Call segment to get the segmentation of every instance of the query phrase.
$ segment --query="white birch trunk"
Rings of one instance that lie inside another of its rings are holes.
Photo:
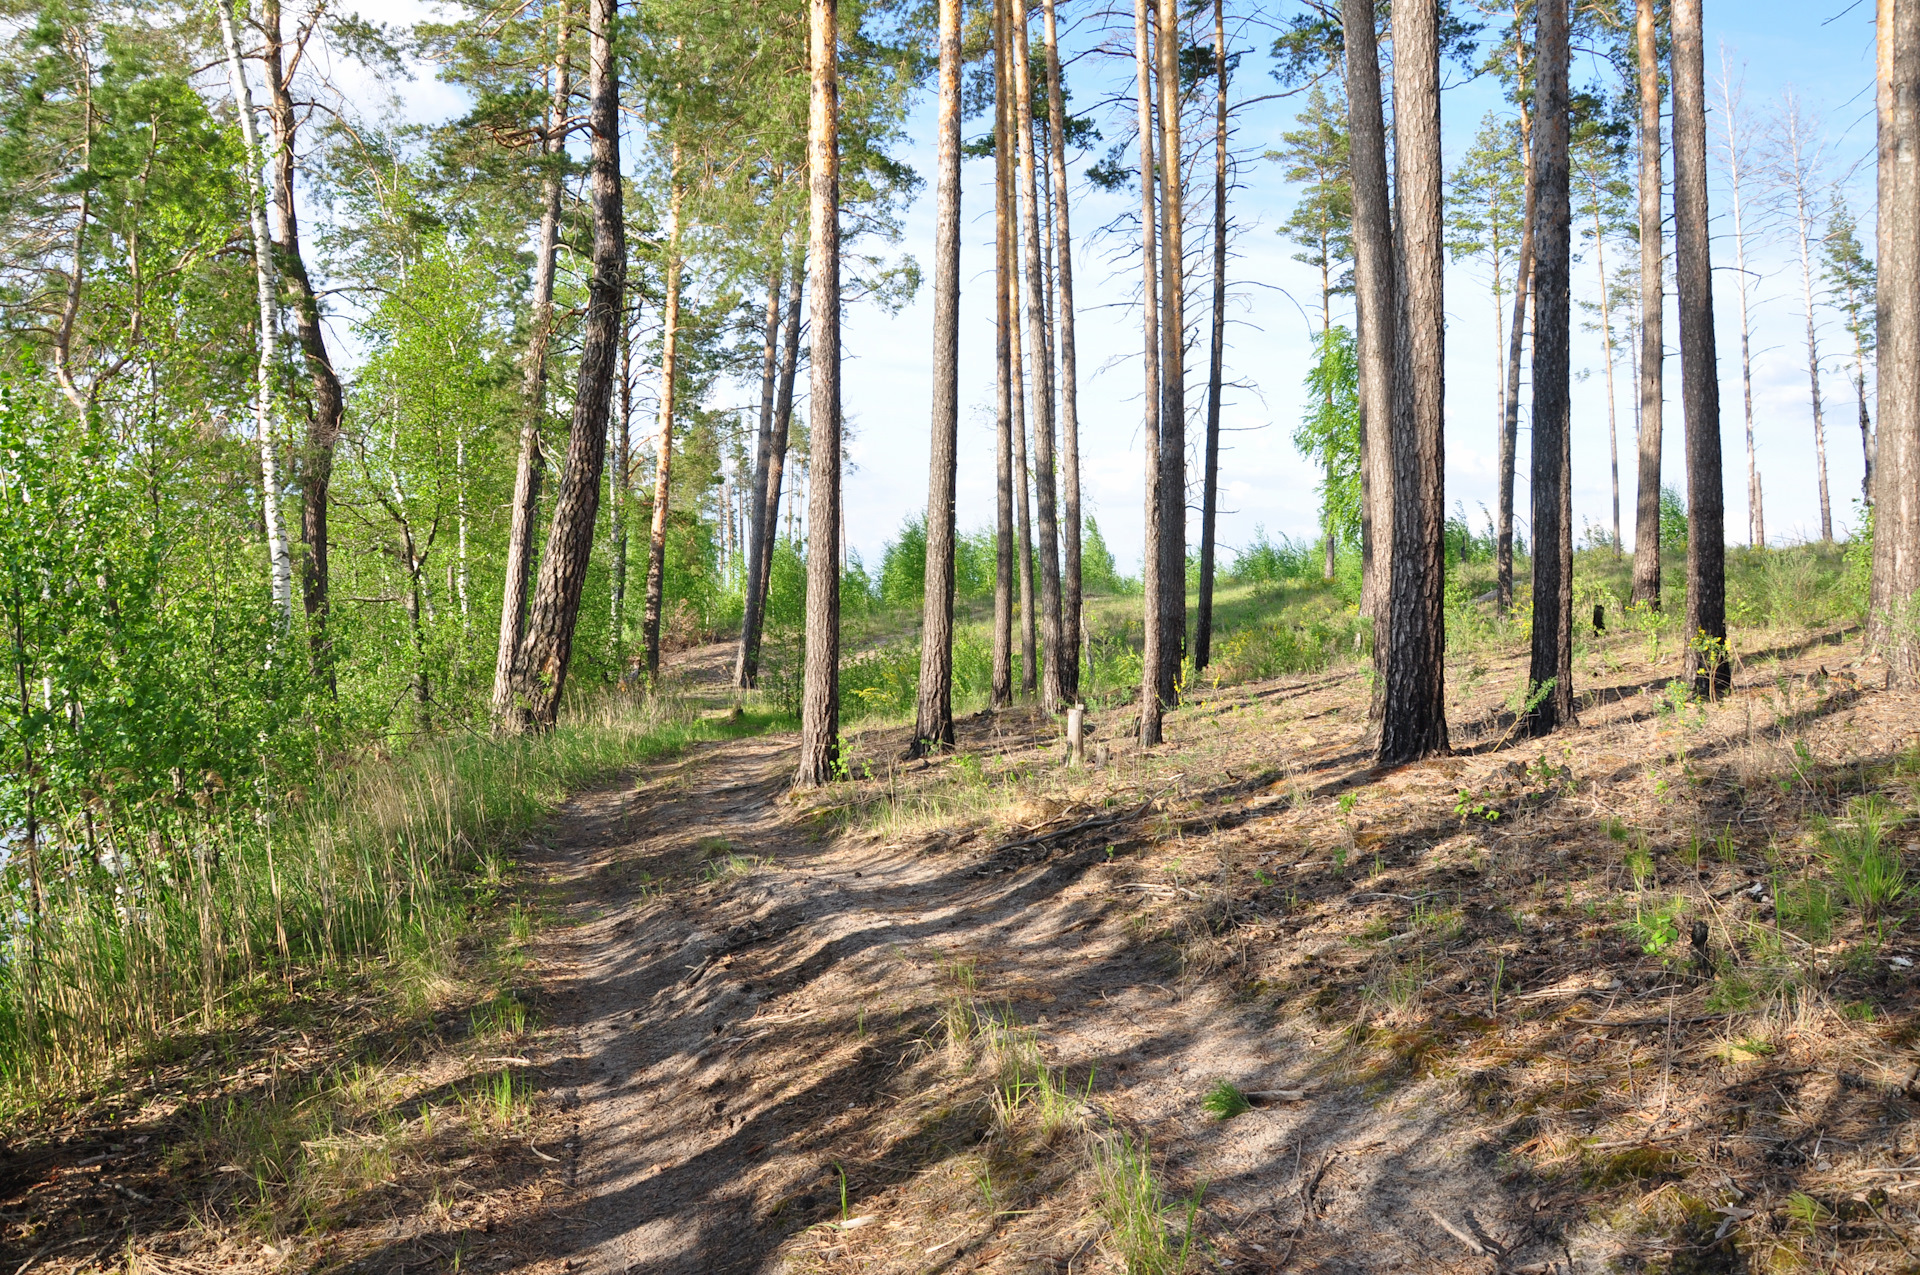
[[[226,50],[229,78],[245,146],[250,229],[253,245],[260,330],[255,409],[256,434],[261,457],[264,523],[268,542],[272,599],[283,630],[291,628],[291,554],[281,516],[279,465],[272,430],[272,367],[275,353],[277,321],[277,288],[265,213],[266,195],[260,173],[261,157],[255,125],[250,87],[243,68],[232,12],[227,0],[216,3]]]

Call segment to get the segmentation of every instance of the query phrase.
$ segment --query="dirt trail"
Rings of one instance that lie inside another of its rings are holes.
[[[991,1210],[927,1209],[912,1185],[964,1150],[967,1138],[881,1134],[916,1097],[903,1074],[935,1038],[931,1019],[956,982],[1034,1027],[1048,1060],[1092,1081],[1091,1104],[1153,1145],[1156,1164],[1178,1190],[1206,1185],[1208,1248],[1226,1266],[1276,1269],[1306,1239],[1321,1271],[1494,1269],[1435,1221],[1437,1213],[1547,1270],[1525,1206],[1502,1190],[1491,1163],[1429,1107],[1392,1112],[1312,1074],[1324,1051],[1207,987],[1183,985],[1125,923],[1142,898],[1116,875],[1102,827],[1046,848],[992,854],[880,848],[815,834],[784,797],[794,758],[790,738],[768,737],[703,748],[628,785],[575,799],[557,818],[536,868],[550,880],[559,913],[539,954],[560,1056],[545,1071],[567,1123],[571,1199],[518,1245],[588,1273],[831,1270],[842,1253],[838,1228],[812,1225],[841,1217],[841,1172],[847,1172],[850,1213],[872,1214],[895,1257],[858,1263],[863,1270],[1100,1270],[1099,1226],[1083,1203],[1025,1242],[1008,1242]],[[1200,1097],[1222,1075],[1250,1090],[1312,1089],[1310,1097],[1220,1125],[1201,1116]]]

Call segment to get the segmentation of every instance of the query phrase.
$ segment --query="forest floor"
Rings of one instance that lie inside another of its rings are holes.
[[[1378,771],[1364,744],[1368,681],[1358,667],[1197,692],[1169,719],[1166,745],[1139,749],[1125,707],[1093,714],[1089,767],[1066,768],[1056,723],[1026,710],[965,718],[956,756],[903,764],[904,727],[852,731],[849,780],[805,799],[788,796],[795,740],[784,733],[703,745],[572,801],[522,853],[516,934],[483,1002],[445,990],[413,1028],[354,1022],[351,987],[316,997],[312,1021],[256,1033],[251,1061],[179,1059],[130,1088],[125,1119],[0,1159],[0,1220],[43,1219],[0,1275],[89,1269],[624,1272],[1737,1271],[1920,1271],[1920,1002],[1911,896],[1892,889],[1870,917],[1846,890],[1862,839],[1912,855],[1920,771],[1920,702],[1879,688],[1854,630],[1742,635],[1733,693],[1710,705],[1668,691],[1676,656],[1623,633],[1585,644],[1579,725],[1544,741],[1514,741],[1505,690],[1525,678],[1524,651],[1463,653],[1449,679],[1454,756]],[[274,1137],[336,1167],[297,1192],[257,1168]],[[240,1158],[240,1113],[312,1105],[294,1078],[330,1074],[328,1122],[267,1114]],[[682,692],[727,712],[710,647],[681,662]]]

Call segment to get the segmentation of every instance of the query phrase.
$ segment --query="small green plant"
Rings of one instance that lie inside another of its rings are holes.
[[[1634,917],[1625,923],[1628,933],[1640,946],[1642,951],[1650,955],[1658,955],[1664,952],[1678,939],[1686,906],[1684,897],[1676,896],[1668,903],[1651,909],[1636,908]]]
[[[1186,1269],[1195,1242],[1195,1226],[1205,1189],[1204,1184],[1189,1198],[1175,1207],[1184,1214],[1177,1244],[1168,1225],[1169,1208],[1152,1170],[1147,1143],[1119,1130],[1097,1146],[1095,1160],[1099,1189],[1099,1208],[1128,1275],[1178,1275]]]
[[[1826,883],[1808,878],[1783,884],[1776,878],[1773,886],[1776,916],[1783,927],[1814,943],[1823,943],[1831,939],[1835,905],[1832,893]]]
[[[1732,825],[1729,823],[1722,828],[1715,838],[1714,843],[1717,855],[1723,863],[1731,864],[1738,860],[1739,847],[1735,838]]]
[[[1699,657],[1702,674],[1705,678],[1708,689],[1709,698],[1717,699],[1721,683],[1722,670],[1730,667],[1732,662],[1727,640],[1710,634],[1703,629],[1696,632],[1688,644],[1689,651]]]
[[[1457,798],[1454,810],[1455,814],[1463,820],[1479,819],[1491,824],[1503,818],[1503,812],[1485,795],[1470,789],[1463,788],[1457,791]]]
[[[1871,795],[1851,800],[1842,820],[1816,820],[1816,837],[1841,888],[1865,920],[1873,921],[1907,892],[1908,868],[1898,847],[1889,841],[1889,834],[1899,827],[1903,819],[1880,797]]]
[[[1650,848],[1642,835],[1636,838],[1625,854],[1623,861],[1636,891],[1644,890],[1650,881],[1654,879],[1656,871]]]
[[[755,871],[773,866],[772,856],[761,856],[743,855],[730,852],[721,857],[710,860],[703,869],[703,874],[710,882],[721,883],[738,880],[749,876]]]
[[[1216,1120],[1225,1121],[1252,1109],[1252,1102],[1241,1089],[1229,1081],[1221,1080],[1202,1099],[1202,1109]]]

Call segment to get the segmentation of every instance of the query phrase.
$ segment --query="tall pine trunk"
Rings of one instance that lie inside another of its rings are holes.
[[[1143,677],[1140,741],[1143,747],[1162,743],[1165,702],[1159,689],[1163,650],[1173,639],[1164,629],[1164,614],[1159,602],[1162,589],[1161,523],[1167,515],[1162,508],[1161,458],[1160,273],[1156,247],[1156,202],[1155,121],[1149,7],[1153,0],[1134,0],[1136,93],[1140,152],[1144,392],[1142,436],[1145,456],[1143,568]]]
[[[915,730],[909,757],[953,748],[952,692],[955,555],[955,497],[957,457],[960,182],[961,0],[939,0],[939,95],[937,141],[937,213],[934,271],[933,391],[930,418],[930,467],[926,530],[922,648]]]
[[[542,185],[542,213],[537,235],[530,338],[524,371],[521,426],[503,582],[503,596],[491,709],[496,728],[505,725],[512,706],[514,672],[525,635],[527,605],[544,462],[539,435],[544,416],[548,358],[553,328],[553,302],[563,187],[557,166],[564,155],[567,118],[570,112],[570,30],[568,0],[562,0],[558,8],[553,88],[543,145],[547,166]]]
[[[609,529],[612,541],[610,631],[610,648],[616,673],[623,678],[626,674],[624,636],[629,550],[627,506],[630,495],[632,435],[631,426],[633,371],[631,354],[633,319],[623,318],[620,344],[619,395],[609,487],[610,509]]]
[[[309,378],[310,414],[305,442],[296,452],[292,469],[302,494],[303,604],[308,623],[311,666],[331,692],[336,685],[330,636],[329,534],[328,525],[331,474],[345,406],[343,392],[325,340],[317,297],[305,265],[300,240],[295,196],[297,109],[291,81],[300,56],[287,60],[282,35],[280,0],[264,0],[262,15],[269,96],[268,114],[275,145],[275,244],[280,258],[280,276],[290,295],[295,338],[303,353]]]
[[[1009,322],[1013,485],[1017,530],[1015,566],[1019,601],[1019,633],[1021,657],[1020,694],[1031,698],[1038,688],[1038,659],[1035,602],[1034,556],[1026,408],[1028,396],[1025,379],[1025,351],[1018,319],[1022,293],[1020,261],[1022,254],[1017,235],[1008,247],[1013,268],[1009,272]]]
[[[1013,485],[1013,431],[1012,304],[1010,290],[1012,275],[1011,177],[1009,159],[1009,82],[1010,78],[1008,0],[994,0],[995,116],[994,128],[995,197],[996,513],[996,550],[991,705],[997,709],[1013,702],[1013,603],[1015,563]]]
[[[1688,637],[1686,670],[1701,694],[1716,695],[1730,683],[1730,667],[1722,652],[1707,649],[1726,640],[1724,506],[1716,345],[1713,314],[1707,178],[1703,43],[1700,0],[1674,0],[1672,47],[1676,269],[1678,291],[1688,487],[1687,606],[1684,632]]]
[[[757,576],[750,581],[749,594],[755,606],[745,634],[744,679],[746,686],[756,685],[773,561],[779,537],[779,506],[783,488],[786,455],[789,451],[795,387],[800,350],[801,317],[806,275],[806,253],[802,250],[793,253],[785,296],[785,313],[782,320],[782,349],[765,485],[764,521],[760,533],[764,546]]]
[[[1064,693],[1076,702],[1080,697],[1080,664],[1078,655],[1083,627],[1082,526],[1077,405],[1077,358],[1066,152],[1066,119],[1054,0],[1043,0],[1052,178],[1053,215],[1057,263],[1059,393],[1064,527],[1061,614],[1062,633],[1073,653],[1063,659],[1061,674]]]
[[[759,627],[762,598],[757,585],[763,573],[763,561],[773,548],[768,534],[769,474],[772,456],[774,400],[779,373],[779,338],[785,263],[777,257],[768,273],[761,380],[761,397],[754,466],[745,535],[747,542],[746,570],[743,576],[743,615],[734,668],[734,686],[741,690],[751,689],[753,681],[748,672],[750,637]]]
[[[1618,558],[1622,553],[1621,494],[1617,434],[1617,402],[1615,386],[1615,354],[1611,326],[1613,303],[1605,264],[1604,227],[1600,213],[1601,192],[1596,177],[1592,186],[1595,210],[1594,238],[1597,275],[1599,279],[1600,315],[1604,357],[1612,504],[1612,528],[1614,557]]]
[[[660,633],[664,600],[665,544],[670,508],[673,431],[677,406],[679,326],[683,264],[680,253],[681,214],[684,189],[680,171],[680,148],[676,142],[672,150],[669,172],[670,193],[665,232],[666,257],[659,415],[655,447],[655,480],[651,516],[643,623],[643,640],[646,675],[650,686],[657,681],[660,655]]]
[[[226,0],[216,3],[227,57],[229,79],[242,132],[247,172],[246,188],[255,275],[259,330],[254,414],[257,442],[261,457],[263,519],[268,542],[270,589],[279,626],[284,631],[291,627],[291,557],[280,508],[281,482],[277,447],[272,428],[273,374],[277,344],[278,288],[273,253],[266,221],[266,193],[260,177],[262,160],[255,125],[250,87],[244,69],[232,13]]]
[[[1158,0],[1158,27],[1155,48],[1159,77],[1161,219],[1160,420],[1160,600],[1162,632],[1159,673],[1159,690],[1165,704],[1175,704],[1186,638],[1185,553],[1186,484],[1184,362],[1185,357],[1182,132],[1180,116],[1179,59],[1182,44],[1177,0]]]
[[[1354,262],[1361,441],[1363,544],[1362,613],[1372,620],[1376,694],[1371,712],[1378,715],[1390,648],[1388,625],[1390,606],[1384,581],[1392,555],[1391,464],[1396,273],[1375,20],[1374,0],[1344,0],[1343,23],[1348,82],[1350,153],[1352,175]]]
[[[1059,711],[1063,701],[1062,664],[1074,653],[1063,647],[1053,416],[1054,391],[1047,322],[1048,288],[1044,277],[1038,154],[1035,145],[1026,0],[1012,0],[1014,77],[1019,173],[1018,193],[1025,262],[1027,348],[1031,369],[1030,395],[1033,447],[1032,478],[1038,538],[1039,623],[1042,653],[1039,686],[1042,709],[1050,714]]]
[[[1570,105],[1568,88],[1570,53],[1567,0],[1541,0],[1537,10],[1533,183],[1535,194],[1533,278],[1535,313],[1532,389],[1532,613],[1527,732],[1537,737],[1573,721],[1572,647],[1571,512],[1567,505],[1571,388],[1571,236],[1569,176]]]
[[[810,106],[808,144],[810,290],[811,294],[810,431],[806,627],[800,756],[794,786],[805,788],[829,783],[840,770],[838,667],[840,636],[839,510],[841,473],[839,171],[837,77],[837,0],[809,0]]]
[[[1739,136],[1740,108],[1734,93],[1727,51],[1722,47],[1723,128],[1726,142],[1731,220],[1735,249],[1735,276],[1740,315],[1740,360],[1744,407],[1750,547],[1760,547],[1766,543],[1755,440],[1749,287],[1745,250],[1746,242],[1741,185],[1744,155]]]
[[[1915,613],[1920,586],[1920,179],[1920,4],[1916,0],[1879,0],[1877,19],[1878,270],[1877,325],[1879,343],[1878,436],[1874,470],[1874,538],[1868,638],[1886,660],[1889,684],[1909,687],[1920,681],[1920,614]]]
[[[1395,55],[1394,84],[1395,192],[1398,205],[1395,246],[1400,272],[1391,449],[1393,476],[1393,546],[1390,570],[1390,641],[1378,754],[1383,763],[1403,762],[1448,750],[1444,687],[1444,275],[1445,249],[1439,65],[1439,0],[1398,0],[1391,16]]]
[[[1794,221],[1802,278],[1804,316],[1822,541],[1833,541],[1833,520],[1829,484],[1820,371],[1820,357],[1814,307],[1812,240],[1814,232],[1809,186],[1813,176],[1813,158],[1807,154],[1806,124],[1800,113],[1796,96],[1790,86],[1786,94],[1786,113],[1788,178],[1794,203]]]
[[[1657,610],[1661,607],[1660,500],[1662,469],[1664,334],[1664,274],[1660,68],[1655,0],[1636,0],[1636,38],[1639,116],[1638,220],[1640,252],[1638,394],[1636,529],[1632,597],[1637,604]]]
[[[590,90],[592,261],[569,442],[524,644],[516,665],[509,727],[550,730],[555,723],[570,661],[572,642],[589,563],[601,489],[613,376],[623,310],[626,255],[619,156],[619,83],[612,42],[615,0],[589,0]]]
[[[1200,555],[1200,573],[1194,661],[1197,672],[1210,662],[1217,523],[1219,442],[1222,401],[1225,321],[1227,180],[1227,75],[1224,42],[1223,0],[1214,0],[1215,148],[1211,330]]]
[[[1515,296],[1508,342],[1505,387],[1503,393],[1503,425],[1499,448],[1498,507],[1496,537],[1496,605],[1501,614],[1509,613],[1513,604],[1514,512],[1521,371],[1529,307],[1533,300],[1534,232],[1537,194],[1534,174],[1530,106],[1523,100],[1519,108],[1524,193],[1522,230],[1515,261]],[[1514,7],[1514,49],[1516,84],[1526,82],[1527,48],[1523,37],[1521,5],[1516,1]]]

